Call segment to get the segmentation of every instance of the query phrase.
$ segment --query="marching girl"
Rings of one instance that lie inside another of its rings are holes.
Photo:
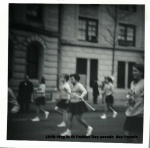
[[[65,127],[68,119],[67,108],[68,110],[69,102],[70,98],[71,90],[70,86],[68,82],[69,78],[69,75],[65,74],[60,76],[61,78],[62,86],[60,88],[60,100],[55,107],[55,110],[59,110],[62,109],[62,112],[63,118],[61,123],[56,126],[61,127]]]
[[[135,64],[133,67],[133,79],[134,79],[131,83],[131,88],[130,92],[127,96],[128,100],[128,107],[126,111],[126,119],[124,125],[124,129],[126,137],[127,136],[138,136],[138,138],[128,138],[128,142],[138,143],[142,143],[143,139],[143,122],[144,104],[144,65],[142,64]]]
[[[40,84],[38,89],[36,90],[37,98],[36,97],[33,101],[36,105],[36,117],[31,120],[35,122],[38,121],[40,121],[39,115],[40,113],[40,109],[43,113],[44,111],[45,117],[45,119],[47,119],[49,114],[49,112],[44,110],[42,107],[42,105],[45,105],[45,94],[46,88],[45,83],[45,79],[43,76],[40,80]]]
[[[114,87],[112,83],[113,82],[111,78],[109,77],[105,77],[105,84],[103,94],[105,98],[106,108],[105,113],[101,116],[99,117],[102,119],[106,119],[107,117],[106,113],[109,109],[113,114],[112,116],[114,119],[117,115],[117,112],[113,109],[114,97],[113,99]]]
[[[67,129],[63,134],[62,132],[61,136],[71,136],[72,125],[73,117],[76,116],[77,121],[87,129],[86,136],[90,136],[93,130],[94,129],[90,126],[88,124],[82,117],[83,113],[88,111],[88,109],[84,102],[81,100],[87,95],[87,91],[86,90],[80,82],[79,84],[80,76],[77,74],[72,74],[70,77],[71,82],[73,85],[73,87],[71,93],[71,97],[69,106],[69,110],[71,113],[71,114],[68,125],[67,124]]]

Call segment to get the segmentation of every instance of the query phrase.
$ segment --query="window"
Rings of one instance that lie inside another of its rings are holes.
[[[27,20],[35,22],[41,22],[42,20],[42,5],[38,4],[27,4]]]
[[[36,78],[36,79],[40,77],[41,70],[42,64],[41,64],[43,60],[43,56],[42,47],[38,42],[33,42],[28,46],[27,53],[27,65],[26,69],[27,73],[28,74],[30,78]]]
[[[90,63],[91,61],[90,66],[90,87],[92,87],[92,85],[93,81],[97,78],[98,66],[98,60],[96,59],[91,59]]]
[[[135,26],[133,25],[120,24],[119,27],[118,43],[120,46],[135,46]]]
[[[132,68],[134,64],[134,62],[129,62],[128,65],[128,88],[130,88],[131,81],[133,80],[132,73]]]
[[[80,74],[81,79],[81,83],[85,86],[87,86],[87,78],[89,82],[89,84],[90,88],[91,87],[94,79],[97,78],[98,68],[98,60],[96,59],[91,59],[77,58],[76,71],[79,75]]]
[[[87,59],[78,58],[77,60],[76,71],[77,73],[82,74],[87,74]]]
[[[131,81],[133,80],[132,74],[132,70],[133,64],[136,62],[130,62],[118,61],[118,70],[117,83],[117,87],[120,88],[130,88]]]
[[[125,62],[119,61],[118,64],[118,70],[117,83],[117,87],[120,88],[125,88]]]
[[[83,41],[96,42],[97,42],[98,38],[97,40],[98,34],[98,20],[92,19],[83,18],[79,18],[78,25],[78,39]]]
[[[119,5],[119,9],[125,11],[132,12],[136,12],[136,5]]]

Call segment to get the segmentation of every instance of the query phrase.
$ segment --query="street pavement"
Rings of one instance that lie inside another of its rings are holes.
[[[86,135],[86,129],[76,121],[75,117],[74,120],[72,132],[72,137],[62,137],[59,135],[67,129],[65,128],[58,128],[57,125],[61,122],[62,118],[62,116],[54,110],[55,102],[52,102],[46,103],[45,108],[47,110],[50,112],[49,116],[47,120],[44,119],[44,114],[41,113],[40,116],[41,120],[38,122],[32,122],[31,119],[35,117],[35,109],[34,104],[30,104],[30,111],[27,115],[27,113],[19,114],[15,115],[13,120],[14,136],[14,140],[21,140],[42,141],[63,141],[84,142],[104,142],[109,143],[107,142],[118,143],[126,143],[127,139],[123,137],[124,135],[123,126],[125,119],[125,109],[124,102],[118,103],[116,102],[114,106],[118,114],[117,118],[112,118],[111,114],[109,114],[108,118],[104,120],[99,117],[103,113],[104,107],[104,103],[103,105],[99,99],[99,103],[95,105],[94,106],[92,102],[88,101],[95,109],[96,107],[96,111],[90,111],[84,114],[83,117],[93,128],[93,132],[91,136],[86,138],[85,133]]]

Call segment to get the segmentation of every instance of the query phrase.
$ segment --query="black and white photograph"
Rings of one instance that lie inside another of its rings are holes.
[[[115,4],[91,3],[83,4],[77,3],[73,4],[69,3],[65,4],[61,3],[39,3],[8,3],[8,25],[7,50],[8,62],[6,72],[7,76],[6,113],[6,142],[14,141],[19,142],[24,141],[37,142],[71,142],[85,144],[83,143],[116,144],[133,144],[138,146],[144,143],[144,123],[148,125],[147,129],[149,132],[149,121],[145,123],[145,100],[149,98],[144,96],[145,77],[145,35],[146,17],[145,4],[135,4],[121,3]]]

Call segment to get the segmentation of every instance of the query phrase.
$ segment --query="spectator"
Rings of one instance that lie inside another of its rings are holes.
[[[20,105],[21,109],[20,107],[20,111],[23,113],[25,110],[27,114],[29,111],[29,104],[30,104],[33,91],[33,84],[29,81],[29,77],[26,75],[24,75],[24,81],[20,82],[19,87],[18,101]]]
[[[97,104],[97,99],[99,95],[99,90],[98,86],[99,88],[98,84],[98,80],[99,79],[95,78],[92,86],[93,90],[93,104]]]

